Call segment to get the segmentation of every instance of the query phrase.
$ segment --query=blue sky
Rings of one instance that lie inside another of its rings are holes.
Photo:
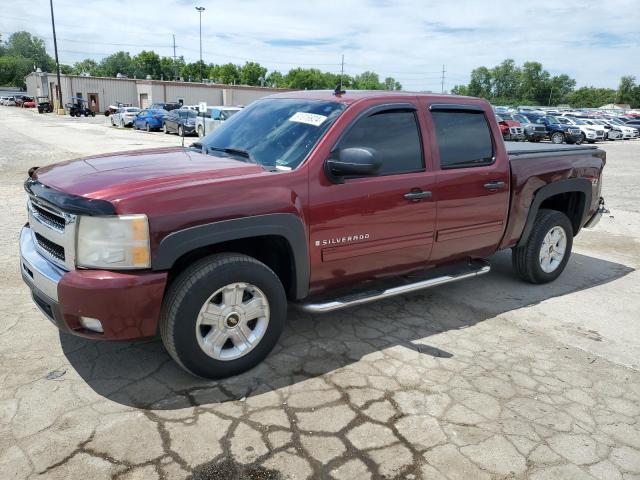
[[[345,1],[237,0],[232,2],[217,0],[120,0],[100,1],[54,0],[61,61],[69,64],[87,57],[99,59],[119,49],[134,54],[144,49],[153,49],[162,55],[172,55],[172,34],[176,35],[177,53],[190,62],[198,59],[198,15],[194,7],[202,6],[204,61],[216,63],[258,61],[271,70],[285,71],[296,66],[314,67],[339,73],[340,54],[345,54],[345,70],[349,75],[372,69],[382,77],[393,76],[408,90],[440,90],[440,72],[444,63],[446,69],[445,89],[468,81],[470,70],[481,65],[492,67],[506,58],[513,58],[518,63],[528,60],[540,61],[552,74],[567,73],[580,84],[616,88],[621,75],[630,74],[640,78],[640,0],[540,0],[536,2],[460,0],[446,2],[420,1],[354,0]],[[48,1],[33,2],[18,1],[0,14],[0,31],[5,37],[14,30],[28,30],[44,38],[53,53]]]

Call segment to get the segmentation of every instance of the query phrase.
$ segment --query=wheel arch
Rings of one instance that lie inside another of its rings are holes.
[[[161,240],[152,259],[152,270],[169,270],[171,279],[192,262],[207,255],[224,251],[247,254],[263,262],[278,274],[290,298],[298,300],[307,296],[309,287],[309,256],[305,228],[300,218],[293,214],[269,214],[228,220],[195,226],[172,233]]]
[[[518,240],[517,247],[523,246],[527,241],[533,228],[538,211],[546,208],[559,211],[566,214],[569,218],[573,227],[573,236],[577,235],[582,226],[586,221],[589,209],[592,199],[592,186],[589,180],[582,178],[572,178],[549,184],[536,191],[533,198],[527,217],[526,223],[519,241]]]

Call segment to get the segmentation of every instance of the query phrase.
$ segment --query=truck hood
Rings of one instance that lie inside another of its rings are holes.
[[[521,126],[520,122],[513,120],[503,120],[502,123],[503,123],[510,127],[519,127]]]
[[[113,201],[121,199],[134,192],[141,190],[202,181],[269,173],[260,166],[221,156],[207,155],[178,147],[132,151],[92,156],[65,162],[37,169],[32,178],[47,186],[63,192],[85,197]]]

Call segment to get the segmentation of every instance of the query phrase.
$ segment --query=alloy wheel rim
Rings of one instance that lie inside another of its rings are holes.
[[[245,356],[258,345],[266,333],[270,316],[269,304],[266,296],[257,286],[246,283],[236,282],[225,286],[219,289],[205,301],[198,314],[195,328],[198,343],[203,352],[215,360],[226,361],[234,360]]]
[[[562,227],[558,226],[555,226],[548,231],[544,238],[540,249],[539,258],[540,268],[546,273],[551,273],[555,271],[563,261],[566,252],[567,240],[566,233]]]

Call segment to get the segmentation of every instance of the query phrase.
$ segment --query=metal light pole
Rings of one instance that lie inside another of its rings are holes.
[[[199,13],[199,18],[200,22],[199,23],[200,45],[200,81],[202,84],[203,80],[203,76],[202,45],[202,12],[206,9],[203,7],[195,7],[196,9]]]
[[[55,27],[54,15],[53,6],[53,0],[50,0],[51,18],[52,22],[53,36],[55,57],[57,73],[57,91],[58,103],[57,107],[59,110],[62,104],[61,91],[60,66],[58,56],[57,41]]]

